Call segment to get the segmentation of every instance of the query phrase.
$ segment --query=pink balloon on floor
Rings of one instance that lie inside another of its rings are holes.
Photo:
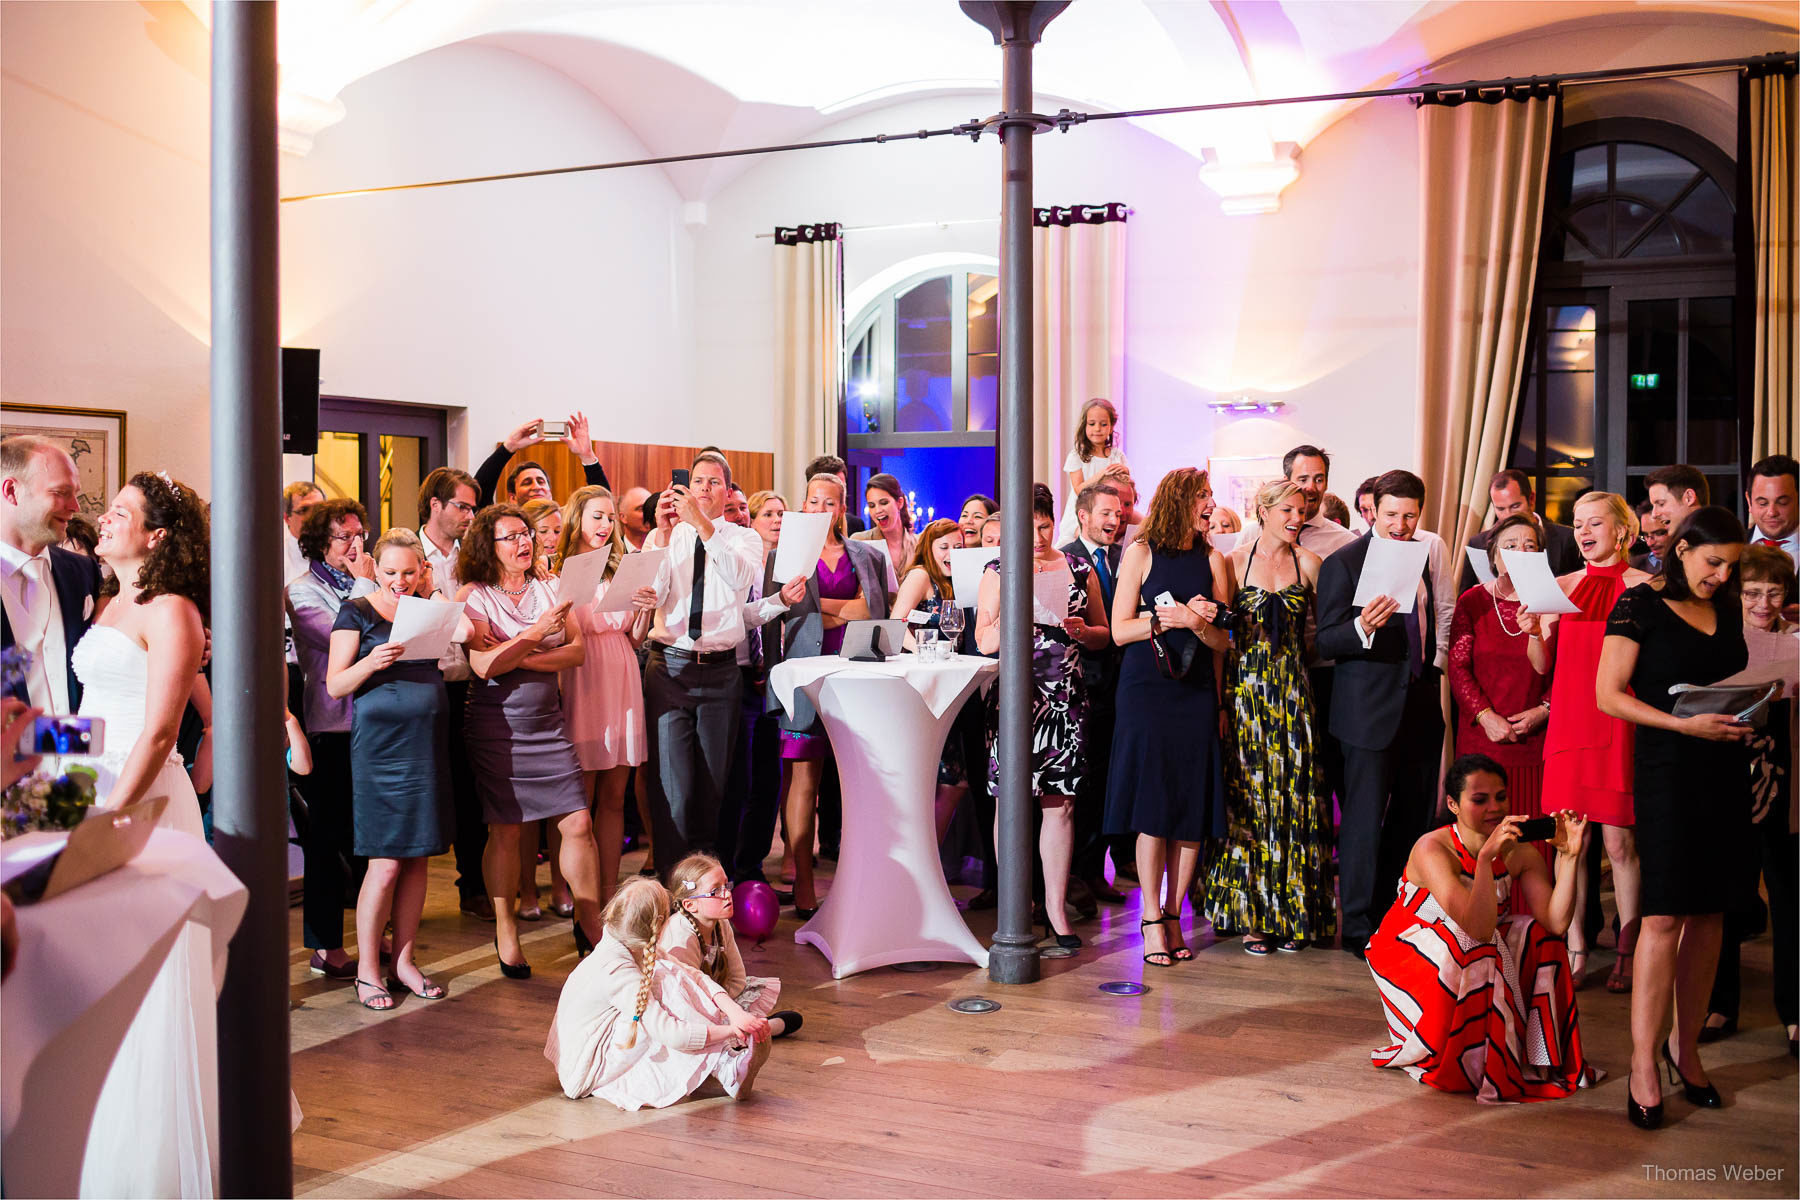
[[[775,930],[778,922],[780,905],[773,889],[765,881],[751,880],[738,884],[733,890],[734,911],[731,920],[735,932],[739,937],[760,942]]]

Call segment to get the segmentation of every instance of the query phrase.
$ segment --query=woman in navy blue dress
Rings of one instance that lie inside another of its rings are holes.
[[[1205,535],[1213,501],[1206,471],[1185,467],[1166,476],[1159,485],[1140,536],[1121,557],[1111,617],[1114,642],[1125,647],[1116,696],[1116,722],[1107,794],[1105,833],[1137,835],[1136,859],[1141,889],[1145,963],[1163,968],[1194,957],[1181,934],[1180,912],[1198,867],[1201,843],[1224,836],[1226,827],[1219,719],[1219,682],[1228,636],[1214,623],[1221,605],[1230,603],[1231,577],[1223,556],[1211,548]]]

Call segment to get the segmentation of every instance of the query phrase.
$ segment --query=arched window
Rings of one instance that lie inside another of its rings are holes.
[[[914,507],[920,525],[933,512],[954,516],[966,495],[994,491],[998,404],[998,279],[992,262],[969,261],[933,267],[905,277],[865,304],[848,325],[844,424],[850,465],[859,470],[855,485],[877,470],[892,473],[916,496]]]
[[[1634,502],[1644,497],[1643,475],[1660,466],[1684,461],[1707,474],[1716,500],[1731,506],[1738,490],[1740,394],[1735,348],[1735,173],[1730,159],[1708,140],[1664,122],[1631,119],[1597,121],[1567,129],[1549,181],[1530,351],[1510,462],[1533,475],[1545,515],[1566,523],[1579,493],[1596,488],[1620,492]]]

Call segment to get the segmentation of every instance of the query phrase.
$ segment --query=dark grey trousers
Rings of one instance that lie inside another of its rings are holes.
[[[690,852],[715,852],[718,822],[740,718],[742,675],[734,661],[702,665],[652,646],[644,672],[648,742],[647,771],[640,769],[651,813],[657,867],[663,876]]]

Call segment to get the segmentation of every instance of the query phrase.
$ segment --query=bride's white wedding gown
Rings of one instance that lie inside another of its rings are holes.
[[[83,1160],[80,1190],[84,1197],[213,1197],[218,1165],[216,994],[209,932],[189,924],[176,941],[122,1042],[97,1102]],[[127,633],[96,624],[81,638],[70,659],[83,687],[80,715],[105,719],[105,754],[83,762],[98,772],[98,792],[104,804],[145,725],[148,652]],[[142,797],[168,797],[158,826],[203,838],[202,814],[192,784],[178,757],[171,755]]]

